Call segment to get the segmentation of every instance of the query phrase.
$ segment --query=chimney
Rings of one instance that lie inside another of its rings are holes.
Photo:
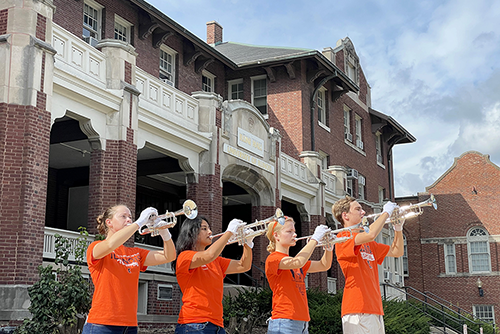
[[[222,43],[222,39],[223,29],[221,25],[215,21],[212,21],[207,23],[207,43],[211,45],[216,45]]]

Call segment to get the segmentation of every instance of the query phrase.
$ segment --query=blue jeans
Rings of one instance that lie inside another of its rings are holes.
[[[102,325],[98,324],[86,323],[83,328],[82,334],[138,334],[137,327],[131,326],[133,327],[121,326]]]
[[[304,321],[299,321],[288,319],[268,319],[268,329],[267,334],[308,334],[308,322]]]
[[[220,327],[212,323],[208,322],[200,323],[178,324],[176,325],[175,334],[193,333],[206,334],[224,334],[226,333],[223,327]]]

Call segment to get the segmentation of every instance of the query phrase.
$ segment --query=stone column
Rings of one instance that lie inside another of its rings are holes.
[[[38,278],[37,267],[42,264],[50,137],[53,59],[56,52],[50,45],[54,7],[51,0],[12,0],[0,2],[0,58],[2,62],[0,69],[0,248],[0,323],[21,320],[28,315],[29,298],[27,294],[27,287],[33,284]]]

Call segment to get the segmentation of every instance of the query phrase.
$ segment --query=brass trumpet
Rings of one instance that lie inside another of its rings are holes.
[[[400,207],[394,210],[391,216],[386,220],[385,224],[391,223],[392,224],[401,224],[405,220],[412,217],[420,215],[423,213],[423,207],[431,206],[435,209],[437,209],[437,204],[435,198],[432,193],[429,198],[425,201],[416,204],[412,204]],[[382,213],[377,213],[369,215],[363,217],[361,223],[362,225],[367,227],[377,219]]]
[[[339,229],[333,230],[330,229],[318,243],[315,247],[327,247],[332,246],[337,243],[341,243],[353,238],[353,232],[369,232],[368,226],[363,226],[361,222],[356,225]],[[295,241],[305,240],[309,241],[312,235],[298,238],[296,238]],[[337,233],[338,234],[342,232],[349,232],[348,236],[341,237],[337,237]]]
[[[268,225],[273,222],[277,222],[281,225],[284,225],[285,221],[285,217],[281,209],[277,208],[274,216],[268,218],[264,220],[253,222],[255,223],[248,224],[241,227],[237,230],[237,233],[230,238],[227,243],[228,244],[238,243],[240,246],[246,243],[247,239],[252,239],[257,236],[261,236],[267,232]],[[210,237],[213,239],[221,236],[225,233],[221,233]]]
[[[192,219],[196,218],[198,211],[197,206],[194,201],[190,200],[186,200],[183,204],[182,209],[174,212],[170,212],[167,210],[166,214],[158,215],[151,215],[148,222],[139,229],[139,234],[143,235],[151,233],[151,236],[157,236],[160,230],[173,227],[177,224],[177,216],[184,214],[187,218]]]

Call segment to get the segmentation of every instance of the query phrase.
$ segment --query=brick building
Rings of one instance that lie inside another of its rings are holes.
[[[421,202],[427,199],[430,194],[434,195],[438,206],[438,210],[426,209],[422,215],[409,221],[405,225],[404,232],[407,251],[407,266],[405,266],[405,284],[422,292],[429,292],[485,320],[499,322],[495,317],[495,310],[500,305],[499,242],[500,226],[497,221],[500,210],[500,168],[489,160],[489,156],[473,151],[469,151],[456,158],[452,166],[425,191],[417,196],[396,199],[400,204]]]
[[[351,41],[347,37],[322,51],[290,48],[259,47],[222,42],[222,26],[215,22],[207,23],[207,42],[203,41],[143,0],[27,0],[14,0],[0,3],[0,155],[0,250],[0,294],[4,296],[0,321],[15,321],[26,316],[27,289],[37,278],[37,265],[53,263],[53,234],[58,233],[73,239],[79,226],[86,226],[92,234],[96,232],[95,218],[106,207],[119,203],[127,204],[136,215],[146,206],[154,206],[161,212],[178,210],[187,197],[195,201],[201,214],[207,217],[215,234],[224,230],[233,217],[250,222],[271,217],[278,207],[295,219],[299,236],[310,235],[319,223],[335,224],[331,214],[331,205],[346,194],[357,197],[367,212],[380,211],[384,198],[393,198],[392,146],[416,140],[393,118],[371,108],[370,89]],[[140,278],[138,317],[141,326],[175,323],[180,305],[180,292],[170,265],[150,267]],[[255,239],[254,267],[249,274],[229,277],[227,283],[255,285],[265,282],[261,269],[267,255],[265,237]],[[309,285],[334,290],[343,286],[338,268],[334,266],[329,272],[309,276]],[[137,235],[130,243],[155,250],[160,244],[158,238]],[[237,246],[228,246],[222,255],[237,258],[242,249]],[[177,226],[171,230],[175,241],[178,230]]]

